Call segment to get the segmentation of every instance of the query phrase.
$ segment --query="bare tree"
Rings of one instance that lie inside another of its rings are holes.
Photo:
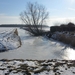
[[[45,22],[48,17],[49,13],[47,12],[45,7],[43,5],[39,5],[36,1],[35,3],[30,3],[30,1],[27,5],[26,9],[24,10],[26,11],[21,12],[20,17],[23,22],[27,25],[29,25],[28,28],[31,33],[35,35],[41,35],[43,31],[42,28],[42,24],[43,26]],[[38,24],[40,27],[41,28],[38,28]],[[31,26],[32,25],[34,26]]]

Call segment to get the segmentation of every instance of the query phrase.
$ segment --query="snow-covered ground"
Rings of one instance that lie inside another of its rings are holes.
[[[75,75],[75,61],[67,60],[69,61],[65,60],[55,60],[57,59],[49,60],[26,60],[20,59],[16,60],[18,59],[14,60],[6,60],[2,59],[4,60],[0,60],[0,75]]]
[[[7,51],[5,52],[1,52],[0,55],[0,75],[75,75],[75,51],[74,49],[69,47],[69,46],[54,40],[50,39],[49,40],[43,37],[35,37],[31,36],[24,31],[24,30],[17,28],[18,30],[18,32],[22,42],[22,46],[16,49]],[[6,33],[8,30],[9,32],[13,30],[15,28],[0,28],[0,33]],[[63,60],[66,59],[68,60]]]
[[[17,29],[12,29],[14,30],[5,31],[4,29],[4,31],[0,33],[0,52],[4,51],[11,50],[18,48],[21,46],[21,41],[19,35],[18,37],[18,33]]]
[[[70,59],[74,60],[75,58],[75,50],[64,44],[53,40],[51,39],[49,40],[43,37],[35,37],[31,36],[24,31],[24,30],[17,28],[18,30],[18,32],[22,42],[22,46],[20,48],[4,52],[0,53],[0,59],[4,59],[2,58],[9,59],[36,59],[40,60],[41,59],[42,60],[47,59],[45,60],[50,59],[65,59],[69,60],[67,59],[72,60]],[[13,29],[15,28],[0,28],[0,32],[4,31],[3,32],[14,30]]]

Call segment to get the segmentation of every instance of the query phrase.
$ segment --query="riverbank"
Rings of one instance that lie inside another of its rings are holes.
[[[20,59],[15,59],[9,60],[5,59],[1,59],[0,62],[0,75],[75,75],[75,60],[59,60],[55,59],[49,60],[32,60],[26,59],[28,60]]]
[[[75,32],[72,32],[64,31],[62,32],[54,32],[52,36],[50,37],[52,38],[59,41],[72,46],[73,47],[75,47]]]

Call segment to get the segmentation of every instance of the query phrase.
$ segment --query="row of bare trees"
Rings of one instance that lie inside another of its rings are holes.
[[[29,32],[33,34],[39,36],[37,35],[42,35],[43,33],[43,32],[42,28],[45,23],[47,18],[48,18],[49,14],[44,6],[37,3],[38,2],[33,3],[29,3],[31,2],[27,3],[26,9],[22,12],[21,12],[20,16],[21,20],[26,24],[24,25],[29,25],[28,28]],[[40,25],[40,28],[37,26]],[[32,26],[31,27],[31,25],[32,25]]]

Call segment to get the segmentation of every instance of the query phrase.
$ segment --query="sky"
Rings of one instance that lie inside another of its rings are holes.
[[[20,16],[19,16],[21,12],[23,12],[25,10],[27,2],[33,2],[31,3],[36,2],[40,4],[44,5],[49,13],[49,18],[47,22],[48,25],[52,25],[62,23],[66,23],[70,21],[73,22],[75,21],[75,0],[0,0],[0,24],[19,24],[24,23],[20,20]]]

